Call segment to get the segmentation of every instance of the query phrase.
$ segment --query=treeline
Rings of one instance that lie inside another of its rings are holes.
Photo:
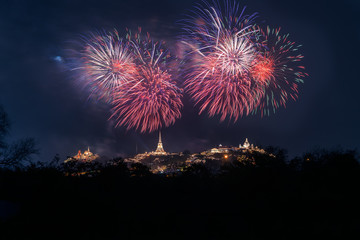
[[[289,161],[284,150],[275,148],[266,149],[272,155],[256,153],[244,158],[231,158],[220,166],[220,170],[208,161],[204,164],[195,164],[184,168],[181,174],[153,175],[145,165],[135,164],[128,166],[120,158],[104,163],[87,163],[75,162],[63,165],[57,155],[51,162],[31,163],[31,156],[38,152],[35,141],[29,137],[10,143],[5,140],[11,125],[6,113],[0,105],[0,239],[182,239],[307,239],[311,238],[324,239],[357,239],[360,232],[360,198],[359,194],[360,178],[359,157],[356,151],[315,151]]]
[[[316,151],[288,161],[284,152],[275,149],[276,158],[262,154],[254,154],[252,161],[230,161],[222,165],[221,171],[215,174],[204,164],[196,164],[184,169],[181,175],[153,175],[145,165],[134,164],[129,167],[120,159],[115,159],[104,164],[96,163],[74,163],[70,165],[64,165],[50,164],[32,164],[26,167],[0,169],[0,207],[1,239],[35,239],[39,238],[86,239],[147,239],[155,237],[177,239],[266,239],[273,238],[282,239],[331,238],[349,239],[360,231],[359,191],[360,183],[360,169],[358,155],[355,151]]]

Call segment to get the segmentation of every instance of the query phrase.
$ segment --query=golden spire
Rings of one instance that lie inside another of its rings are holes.
[[[244,148],[249,148],[250,147],[250,143],[249,142],[247,137],[243,145]]]
[[[159,131],[159,139],[158,143],[157,148],[155,151],[155,154],[163,155],[166,154],[166,153],[163,148],[161,137],[161,131]]]

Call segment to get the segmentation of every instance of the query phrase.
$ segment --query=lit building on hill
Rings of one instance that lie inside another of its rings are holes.
[[[239,148],[243,148],[248,149],[250,147],[250,143],[249,142],[247,137],[242,147],[241,144],[239,144]]]
[[[157,147],[158,148],[154,151],[150,153],[153,155],[166,155],[168,154],[164,151],[162,142],[161,137],[161,133],[159,130],[159,139]]]
[[[250,152],[255,151],[265,153],[265,151],[254,145],[249,143],[248,138],[246,138],[244,143],[242,144],[244,145],[239,144],[239,147],[230,147],[224,146],[221,144],[218,145],[220,146],[211,149],[202,153],[204,155],[211,155],[221,153],[238,152]]]
[[[70,157],[64,161],[65,163],[71,161],[75,161],[90,162],[94,160],[99,158],[99,155],[95,154],[93,154],[90,150],[88,146],[88,149],[83,153],[82,154],[80,149],[78,152],[79,153],[72,157]]]
[[[237,151],[247,152],[251,153],[254,152],[258,152],[264,154],[267,152],[265,150],[258,147],[259,146],[254,146],[254,144],[250,144],[247,138],[246,139],[243,145],[239,144],[239,147],[237,148],[233,148]]]
[[[161,132],[159,132],[159,138],[156,150],[154,151],[142,153],[138,154],[132,158],[129,158],[125,159],[125,162],[140,162],[144,159],[148,157],[155,156],[164,156],[171,155],[171,153],[168,153],[164,150],[161,136]]]
[[[235,147],[233,146],[224,146],[221,144],[217,147],[198,153],[189,154],[165,152],[160,131],[159,133],[159,138],[156,150],[149,152],[138,154],[131,158],[127,158],[124,160],[130,167],[132,163],[140,163],[148,166],[151,172],[165,174],[181,172],[185,168],[194,164],[204,164],[214,172],[219,171],[222,164],[226,162],[233,161],[249,162],[250,163],[255,164],[254,158],[251,156],[254,154],[267,154],[264,150],[250,143],[248,139],[246,138],[243,144]]]

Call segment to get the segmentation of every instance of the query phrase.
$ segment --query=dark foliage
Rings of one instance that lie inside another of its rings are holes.
[[[6,145],[4,139],[7,134],[8,134],[10,126],[10,123],[7,115],[2,106],[0,104],[0,149],[2,149],[6,147]]]
[[[147,166],[140,163],[132,163],[131,166],[130,170],[131,172],[131,176],[138,177],[147,177],[151,175],[150,169]]]
[[[28,138],[22,139],[10,144],[6,143],[5,138],[9,132],[10,128],[10,122],[6,113],[0,104],[0,167],[19,167],[23,162],[31,160],[31,156],[39,152],[36,146],[34,139]]]
[[[41,238],[56,239],[143,239],[161,238],[182,239],[300,239],[314,238],[323,239],[330,238],[347,239],[360,233],[360,198],[358,191],[360,184],[360,171],[357,154],[353,151],[316,151],[287,162],[285,158],[260,155],[254,155],[254,161],[226,161],[220,171],[215,174],[211,170],[214,163],[194,165],[184,169],[183,174],[177,176],[161,175],[153,175],[145,165],[133,164],[129,167],[120,159],[114,159],[105,164],[89,163],[55,166],[55,164],[33,164],[26,168],[0,171],[0,227],[1,239],[37,239]]]

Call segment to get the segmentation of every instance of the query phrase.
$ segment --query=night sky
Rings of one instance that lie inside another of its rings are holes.
[[[91,31],[117,29],[121,32],[128,28],[136,30],[138,26],[142,26],[144,32],[149,32],[153,37],[166,40],[169,45],[173,47],[181,28],[177,23],[192,7],[195,1],[136,0],[100,1],[85,0],[81,1],[68,0],[54,1],[12,1],[2,1],[0,11],[0,102],[8,113],[12,123],[10,141],[24,137],[34,137],[40,149],[39,160],[51,160],[57,152],[62,160],[89,146],[93,152],[108,157],[134,155],[137,143],[139,152],[155,150],[157,141],[157,132],[150,134],[141,134],[133,130],[127,131],[123,128],[114,129],[112,123],[107,120],[110,116],[109,107],[87,99],[87,94],[81,91],[67,65],[67,54],[74,40]],[[339,146],[346,148],[355,148],[360,145],[360,93],[359,63],[360,17],[360,2],[356,0],[330,1],[322,0],[287,1],[283,0],[254,0],[240,2],[242,6],[247,6],[247,13],[258,12],[260,21],[275,27],[281,26],[283,33],[289,33],[291,40],[303,45],[301,52],[305,57],[303,64],[310,75],[301,87],[298,102],[289,101],[286,109],[282,108],[274,115],[262,118],[258,115],[243,118],[234,123],[226,121],[220,124],[217,117],[209,119],[206,114],[198,115],[198,109],[194,107],[186,94],[184,100],[183,117],[172,126],[162,131],[165,151],[176,152],[188,149],[192,152],[203,150],[219,144],[228,145],[238,145],[248,137],[251,143],[264,146],[273,145],[288,149],[291,157],[319,147],[331,148]]]

